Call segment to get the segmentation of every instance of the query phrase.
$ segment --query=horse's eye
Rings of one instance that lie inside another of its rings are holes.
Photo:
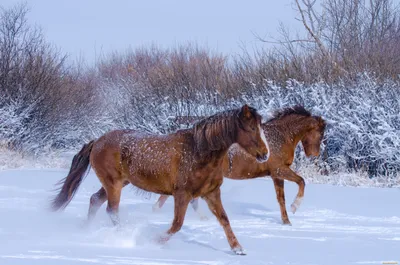
[[[252,132],[253,131],[256,131],[256,127],[251,127]]]

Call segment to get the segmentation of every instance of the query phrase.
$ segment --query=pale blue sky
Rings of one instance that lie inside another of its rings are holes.
[[[163,47],[168,47],[189,41],[196,41],[200,44],[206,44],[210,49],[226,53],[240,53],[240,47],[242,42],[249,48],[259,45],[266,45],[259,42],[252,33],[276,35],[279,20],[283,21],[295,30],[302,30],[301,24],[294,19],[296,13],[293,8],[292,0],[249,0],[243,1],[229,0],[204,0],[200,1],[168,0],[161,1],[151,0],[116,0],[112,1],[98,0],[31,0],[27,2],[31,10],[29,17],[30,22],[35,23],[42,27],[48,41],[55,44],[73,57],[82,55],[91,62],[99,52],[105,53],[115,50],[122,51],[127,48],[155,43]],[[2,5],[6,7],[19,2],[19,0],[2,0]]]

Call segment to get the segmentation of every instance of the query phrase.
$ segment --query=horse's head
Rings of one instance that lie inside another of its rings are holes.
[[[268,160],[269,154],[269,150],[267,141],[265,137],[264,132],[260,125],[261,125],[261,117],[254,108],[244,105],[241,109],[238,115],[239,123],[238,121],[237,136],[236,142],[251,155],[255,157],[260,162],[264,162]]]
[[[309,117],[312,119],[310,129],[301,140],[305,153],[307,157],[312,156],[319,156],[321,142],[324,136],[325,126],[326,128],[326,123],[324,119],[323,119],[319,116],[311,116],[313,117]]]

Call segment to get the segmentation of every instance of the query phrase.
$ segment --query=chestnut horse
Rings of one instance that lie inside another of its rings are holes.
[[[291,224],[288,217],[285,205],[284,186],[284,179],[298,183],[299,191],[291,207],[293,213],[295,213],[301,203],[304,193],[305,183],[303,178],[291,170],[290,166],[293,162],[295,149],[298,143],[302,143],[306,156],[318,156],[319,154],[321,141],[324,135],[326,123],[320,116],[312,116],[310,112],[306,110],[301,106],[295,106],[293,107],[280,110],[275,112],[272,119],[261,125],[269,144],[270,157],[267,162],[262,163],[258,163],[250,156],[239,147],[233,146],[228,152],[224,160],[224,176],[231,179],[248,179],[262,177],[269,175],[273,180],[276,192],[277,199],[280,206],[281,216],[283,224]],[[153,208],[155,210],[162,207],[169,195],[161,195]],[[198,199],[191,200],[192,208],[199,214],[202,219],[207,219],[199,212],[198,205]]]
[[[106,210],[115,226],[119,223],[118,210],[120,201],[121,189],[129,183],[145,191],[168,195],[172,195],[174,199],[174,218],[170,229],[160,238],[160,242],[165,242],[182,227],[188,204],[193,198],[202,197],[206,202],[222,226],[232,250],[237,254],[245,254],[232,230],[227,216],[221,202],[220,190],[223,180],[223,160],[231,145],[236,143],[257,160],[264,163],[268,158],[268,146],[261,126],[261,117],[254,108],[244,105],[243,107],[216,114],[200,121],[191,128],[164,135],[149,135],[130,130],[116,130],[106,133],[98,139],[85,144],[82,149],[73,159],[70,172],[66,178],[61,180],[62,186],[58,195],[53,199],[52,206],[53,210],[64,209],[73,197],[83,179],[89,165],[91,165],[102,185],[101,189],[91,196],[88,214],[88,220],[93,219],[100,206],[107,200],[108,204]]]

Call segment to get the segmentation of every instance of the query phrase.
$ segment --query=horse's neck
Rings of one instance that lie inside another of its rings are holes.
[[[202,165],[211,163],[216,162],[222,161],[226,155],[230,147],[233,143],[231,144],[227,144],[228,146],[219,150],[208,151],[204,151],[200,153],[196,148],[196,144],[192,141],[192,150],[195,163]],[[193,141],[193,134],[192,130],[188,129],[184,130],[179,131],[184,134]]]
[[[198,164],[206,164],[214,162],[218,162],[223,160],[228,151],[228,148],[225,149],[216,151],[211,151],[204,153],[200,154],[196,154]]]
[[[302,140],[309,130],[310,130],[311,126],[307,121],[306,123],[307,117],[297,117],[299,118],[295,118],[289,123],[290,125],[290,129],[293,133],[293,141],[296,146],[301,140]]]
[[[310,128],[310,124],[306,121],[307,117],[296,116],[294,117],[288,117],[284,120],[279,121],[277,124],[279,130],[283,132],[285,132],[286,131],[289,136],[290,141],[296,146],[303,138],[309,130]],[[280,134],[285,136],[285,133]]]

